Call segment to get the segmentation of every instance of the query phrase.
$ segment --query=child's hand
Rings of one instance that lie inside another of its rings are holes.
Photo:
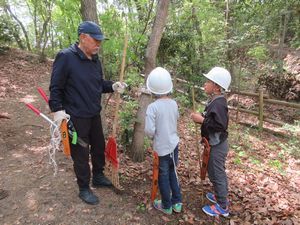
[[[199,113],[193,113],[195,112],[191,113],[191,115],[190,115],[192,120],[197,123],[203,123],[204,117]]]

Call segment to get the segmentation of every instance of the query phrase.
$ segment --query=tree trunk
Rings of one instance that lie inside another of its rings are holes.
[[[98,24],[99,24],[99,22],[97,12],[96,0],[81,0],[81,12],[82,20],[85,21],[92,21]],[[108,133],[107,123],[108,122],[104,119],[106,114],[105,111],[106,109],[103,107],[101,112],[102,124],[104,135],[106,137]],[[103,77],[105,78],[103,61],[101,59]],[[101,102],[102,106],[105,101],[105,98],[102,97]],[[102,52],[102,49],[99,50]]]
[[[14,15],[10,8],[9,4],[8,3],[5,5],[5,9],[6,13],[8,13],[20,26],[22,30],[25,37],[27,48],[30,52],[31,50],[31,48],[29,39],[28,34],[23,24],[16,16],[17,15]]]
[[[152,32],[148,44],[146,52],[145,61],[145,68],[144,72],[146,81],[148,75],[152,69],[156,66],[156,57],[162,36],[163,32],[167,19],[168,12],[169,0],[160,0],[157,6],[157,11],[154,23],[152,28]],[[146,109],[151,100],[150,95],[143,91],[142,90],[139,102],[139,108],[137,114],[137,120],[134,126],[134,133],[131,148],[131,154],[133,161],[136,161],[140,162],[144,160],[144,135],[145,117]]]
[[[49,17],[48,15],[47,19],[44,21],[42,31],[39,36],[40,37],[38,42],[39,44],[39,48],[38,46],[39,52],[39,57],[41,62],[44,62],[46,59],[45,49],[48,41],[48,35],[47,30],[48,24],[51,19],[51,8],[53,7],[50,7],[48,13]],[[43,41],[43,46],[41,46],[41,44]],[[44,37],[44,41],[43,39]]]
[[[81,0],[81,13],[83,21],[92,21],[98,24],[99,24],[97,13],[97,9],[96,0]]]
[[[192,62],[193,62],[192,67],[193,65],[192,70],[193,74],[200,73],[198,72],[203,73],[205,72],[201,66],[204,62],[203,40],[202,35],[201,26],[199,20],[197,16],[199,12],[198,13],[197,8],[193,2],[191,2],[192,4],[192,12],[193,26],[197,33],[196,34],[197,40],[199,41],[199,45],[197,46],[194,39],[194,47],[195,51],[197,48],[198,50],[197,54],[193,54],[191,58],[193,59]],[[197,60],[196,58],[197,55]]]
[[[228,0],[226,0],[225,19],[225,33],[227,41],[227,46],[225,54],[227,55],[227,68],[230,72],[232,78],[232,82],[231,86],[235,86],[236,84],[236,78],[234,72],[234,65],[233,61],[234,57],[232,51],[232,43],[231,45],[229,41],[231,38],[232,22],[230,16],[230,1]]]
[[[283,55],[284,42],[285,40],[287,30],[287,26],[289,19],[289,11],[286,10],[281,17],[280,21],[279,38],[279,46],[278,53],[279,59],[282,59]]]

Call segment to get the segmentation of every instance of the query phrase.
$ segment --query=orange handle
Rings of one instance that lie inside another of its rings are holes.
[[[202,141],[202,143],[204,147],[203,153],[202,156],[202,162],[201,166],[200,173],[201,180],[205,180],[206,175],[207,171],[208,164],[210,155],[210,146],[208,140],[204,137],[203,136],[201,143]]]
[[[154,151],[153,154],[153,171],[152,184],[151,197],[151,201],[152,203],[155,199],[157,194],[158,188],[158,183],[159,167],[159,158],[157,152]]]
[[[70,148],[69,137],[68,132],[67,121],[64,119],[61,124],[60,131],[61,131],[61,135],[63,146],[63,150],[65,155],[68,157],[70,156]]]

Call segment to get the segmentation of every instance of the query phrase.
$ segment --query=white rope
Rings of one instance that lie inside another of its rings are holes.
[[[58,169],[58,168],[55,157],[56,152],[59,150],[61,141],[61,136],[60,127],[61,121],[54,121],[54,123],[51,123],[50,128],[50,137],[51,135],[50,143],[48,151],[49,155],[49,164],[53,166],[54,168],[54,174],[52,175],[56,176]],[[68,122],[70,118],[70,117],[64,119],[68,120],[66,121]]]
[[[175,174],[178,185],[179,185],[180,181],[179,183],[179,180],[177,172],[177,166],[175,162],[175,156],[174,151],[173,151],[170,156],[172,158],[174,167]]]

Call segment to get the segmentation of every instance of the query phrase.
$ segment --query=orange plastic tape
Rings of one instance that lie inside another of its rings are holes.
[[[210,146],[208,141],[204,136],[202,139],[202,143],[204,147],[204,149],[202,155],[202,161],[200,173],[201,180],[205,180],[205,179],[207,172],[208,165],[210,154]]]
[[[155,199],[157,194],[158,188],[158,183],[159,167],[159,158],[157,152],[154,151],[153,154],[153,171],[152,184],[151,197],[151,201],[152,203]]]
[[[65,155],[69,157],[70,155],[70,147],[68,131],[67,121],[64,119],[61,124],[60,131],[61,129],[61,135],[63,146],[63,150]]]

